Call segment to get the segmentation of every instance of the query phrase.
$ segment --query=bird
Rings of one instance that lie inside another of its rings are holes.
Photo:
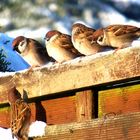
[[[10,120],[11,118],[10,125],[12,133],[12,138],[16,137],[19,140],[28,140],[28,133],[30,124],[31,110],[28,104],[21,98],[21,94],[18,91],[15,86],[9,90],[8,93],[8,99],[10,106],[11,111]]]
[[[97,41],[98,37],[103,33],[103,30],[101,29],[96,30],[92,28],[86,26],[86,25],[79,23],[74,23],[72,26],[72,42],[74,46],[81,54],[86,55],[90,55],[95,54],[99,52],[103,51],[104,47],[98,44]]]
[[[77,51],[73,46],[71,39],[71,36],[67,34],[61,33],[60,31],[56,30],[51,30],[47,32],[44,39],[45,39],[46,48],[48,53],[50,57],[54,58],[58,63],[61,63],[66,61],[71,60],[77,57],[82,56],[82,54]]]
[[[98,44],[100,44],[102,46],[110,46],[116,49],[117,50],[125,48],[131,46],[132,41],[138,39],[140,36],[140,28],[139,28],[135,26],[129,25],[117,24],[113,24],[115,25],[110,25],[104,28],[103,29],[103,34],[99,36],[97,40]]]
[[[46,48],[39,43],[38,41],[31,38],[28,38],[23,36],[19,36],[15,38],[12,43],[13,50],[18,52],[23,58],[31,67],[34,67],[39,66],[37,67],[47,64],[50,60],[51,62],[51,58],[48,55]]]

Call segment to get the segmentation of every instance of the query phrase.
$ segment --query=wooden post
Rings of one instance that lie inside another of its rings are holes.
[[[81,122],[83,121],[92,119],[94,117],[93,114],[93,105],[94,107],[93,102],[93,91],[91,90],[87,90],[85,91],[77,92],[76,95],[76,114],[77,122]]]

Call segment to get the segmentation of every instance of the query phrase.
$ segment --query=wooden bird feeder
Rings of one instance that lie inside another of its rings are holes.
[[[14,82],[19,92],[24,95],[28,95],[28,101],[32,111],[31,121],[39,120],[47,123],[45,136],[32,139],[39,140],[60,140],[64,139],[77,140],[102,140],[106,139],[112,140],[116,139],[123,140],[129,139],[140,140],[140,66],[140,47],[130,47],[118,51],[115,53],[111,51],[101,53],[91,56],[84,57],[80,59],[70,61],[59,65],[55,64],[51,66],[47,66],[36,69],[32,71],[28,71],[18,72],[0,77],[1,88],[0,95],[1,93],[0,102],[0,127],[8,128],[10,123],[9,116],[10,109],[7,100],[7,91],[9,88],[1,83],[9,81],[9,83]]]

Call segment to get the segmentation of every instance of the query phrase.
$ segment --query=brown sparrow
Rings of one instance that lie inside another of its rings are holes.
[[[133,40],[138,39],[140,36],[140,28],[134,26],[128,25],[111,25],[103,29],[103,33],[102,35],[98,37],[97,41],[100,45],[105,46],[110,46],[118,49],[125,48],[130,46]]]
[[[73,59],[79,56],[81,56],[81,54],[74,48],[72,43],[71,40],[71,36],[66,34],[64,34],[56,30],[50,30],[52,31],[47,32],[45,36],[45,40],[46,48],[50,57],[54,58],[56,61],[60,63],[66,61]]]
[[[8,93],[8,99],[11,109],[11,122],[10,124],[12,132],[12,136],[14,139],[14,135],[18,140],[28,140],[28,132],[30,124],[31,111],[29,105],[24,101],[23,100],[21,97],[20,93],[17,91],[15,87],[13,87]]]
[[[32,66],[41,66],[45,64],[50,61],[50,57],[49,57],[45,47],[44,47],[37,41],[33,39],[24,37],[25,36],[19,36],[15,38],[12,43],[13,49],[14,50],[16,50],[23,58],[24,59]]]
[[[91,55],[96,53],[99,52],[103,51],[103,47],[101,46],[97,43],[97,38],[100,37],[98,36],[102,34],[102,29],[95,31],[97,30],[88,27],[80,23],[75,23],[74,25],[73,23],[72,30],[72,42],[75,48],[82,54],[87,55]]]

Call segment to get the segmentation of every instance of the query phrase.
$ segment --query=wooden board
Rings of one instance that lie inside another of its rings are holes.
[[[65,97],[61,96],[58,98],[45,100],[39,101],[41,100],[36,100],[33,102],[29,104],[31,108],[32,112],[31,119],[33,121],[38,120],[46,122],[48,124],[60,124],[74,122],[80,122],[84,121],[89,120],[95,117],[94,110],[95,103],[94,100],[93,96],[94,92],[92,90],[89,90],[85,91],[77,92],[76,95]],[[98,117],[102,117],[107,114],[118,114],[116,115],[136,112],[140,112],[140,105],[139,107],[140,101],[140,84],[136,85],[124,87],[112,89],[107,90],[99,91],[98,96],[99,104],[97,112],[98,113]],[[9,113],[9,107],[4,107],[0,109],[0,126],[5,127],[9,127],[9,120],[10,122]]]
[[[29,103],[31,110],[31,120],[32,122],[37,120],[46,122],[46,123],[50,125],[55,124],[60,124],[74,122],[76,121],[76,111],[75,96],[70,96],[72,97],[64,97],[53,99],[41,101],[36,101],[32,103]],[[10,128],[10,108],[8,107],[4,107],[0,109],[0,127]]]
[[[81,88],[99,85],[112,82],[120,82],[123,80],[131,80],[140,77],[140,47],[129,47],[131,48],[127,48],[117,51],[117,53],[113,53],[113,51],[111,51],[107,53],[99,53],[99,54],[87,57],[83,57],[83,59],[72,62],[73,61],[61,64],[60,65],[56,64],[50,67],[42,67],[41,69],[37,69],[33,71],[19,72],[13,75],[0,77],[0,83],[1,95],[5,95],[2,97],[4,97],[1,101],[1,103],[6,103],[7,101],[6,94],[4,90],[6,85],[2,86],[4,81],[10,82],[9,81],[12,77],[14,80],[13,84],[14,83],[17,88],[22,94],[24,89],[28,94],[29,98],[36,97],[44,95],[55,94],[61,92],[72,90],[74,89],[75,90]]]
[[[0,127],[9,128],[10,126],[10,108],[8,107],[4,107],[6,108],[0,108]]]
[[[94,104],[93,99],[93,94],[94,94],[92,90],[88,90],[84,91],[78,92],[76,94],[76,118],[77,122],[81,122],[87,120],[91,120],[94,116],[94,112],[93,108]]]
[[[98,114],[99,117],[103,117],[102,116],[111,112],[117,114],[122,114],[136,112],[140,112],[140,84],[136,85],[124,87],[112,89],[101,91],[100,91],[98,95],[99,99]]]
[[[47,126],[46,129],[46,134],[44,137],[38,138],[34,138],[34,140],[140,140],[140,126],[139,128],[140,120],[140,113],[133,113],[131,114],[115,116],[110,117],[105,119],[101,119],[88,121],[81,123],[76,123],[61,125]]]

